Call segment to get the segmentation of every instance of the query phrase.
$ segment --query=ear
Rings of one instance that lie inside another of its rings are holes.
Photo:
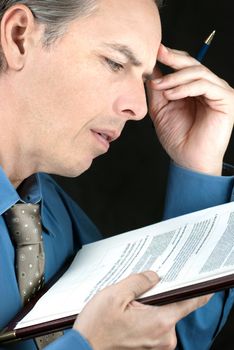
[[[32,13],[29,8],[25,6],[20,4],[16,4],[8,9],[4,15],[1,22],[1,43],[2,51],[5,57],[6,62],[8,67],[14,70],[21,70],[24,66],[27,55],[31,46],[33,42],[32,40],[34,32],[36,29],[36,22]]]

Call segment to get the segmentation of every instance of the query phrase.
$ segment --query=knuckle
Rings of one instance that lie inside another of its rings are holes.
[[[187,93],[188,91],[189,93],[191,89],[190,85],[187,85],[185,89],[185,86],[181,85],[182,86],[178,86],[172,90],[174,90],[174,93],[182,94],[181,93],[183,94],[186,88]]]
[[[141,288],[141,287],[144,283],[143,277],[144,278],[143,274],[135,274],[135,273],[130,276],[129,277],[129,281],[131,281],[131,289],[129,289],[129,293],[133,294],[133,297],[137,296],[136,295],[136,291]]]
[[[230,85],[229,86],[228,82],[223,79],[220,79],[222,83],[225,87],[230,88],[232,89]]]
[[[210,82],[204,78],[202,78],[201,85],[202,88],[205,89],[208,87],[210,87]],[[211,86],[214,87],[214,85]]]
[[[141,277],[140,278],[148,281],[148,277],[142,272],[139,273],[135,275],[137,276]]]
[[[170,321],[165,319],[163,316],[159,321],[158,324],[159,328],[161,331],[161,333],[168,333],[170,331],[171,327]]]
[[[168,349],[173,350],[176,348],[177,344],[177,338],[175,334],[170,338],[169,347],[170,348]]]
[[[175,339],[173,339],[169,342],[168,343],[165,347],[165,350],[175,350],[177,344],[177,340]]]
[[[211,71],[207,68],[207,67],[203,65],[199,65],[198,67],[197,65],[197,69],[199,69],[202,75],[202,76],[207,73]]]
[[[137,286],[140,287],[142,286],[151,284],[151,282],[147,276],[143,273],[138,273],[138,274],[134,274],[133,276],[135,275],[136,281]]]
[[[183,51],[182,49],[181,53],[186,56],[190,56],[190,55],[187,51]]]
[[[164,345],[164,349],[167,350],[174,350],[176,348],[177,344],[177,338],[175,332],[175,331],[174,329],[167,338],[167,340],[165,344]]]

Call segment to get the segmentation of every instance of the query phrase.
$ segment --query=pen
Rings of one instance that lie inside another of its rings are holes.
[[[197,60],[201,62],[205,55],[213,39],[216,32],[215,30],[214,30],[205,41],[196,58]]]

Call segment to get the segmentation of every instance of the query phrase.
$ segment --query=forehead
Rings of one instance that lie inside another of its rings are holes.
[[[140,36],[144,36],[150,34],[151,42],[153,41],[155,36],[161,39],[161,28],[159,16],[157,7],[153,0],[100,0],[100,1],[96,15],[97,19],[99,18],[102,21],[103,27],[107,27],[111,30],[110,34],[112,35],[117,34],[121,35],[122,34],[129,35],[134,33]]]
[[[157,50],[161,39],[161,27],[158,9],[153,0],[99,0],[98,3],[97,10],[88,17],[78,20],[77,23],[78,27],[76,32],[86,38],[88,43],[92,46],[95,42],[97,46],[104,42],[109,42],[124,45],[131,48],[135,52],[137,52],[138,57],[143,61],[151,56],[155,59]]]

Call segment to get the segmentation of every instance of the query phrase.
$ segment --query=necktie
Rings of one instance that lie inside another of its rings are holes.
[[[24,304],[29,301],[32,296],[43,286],[44,280],[44,274],[45,258],[42,237],[42,233],[40,216],[38,204],[27,204],[21,203],[15,205],[6,212],[4,217],[14,244],[15,244],[16,254],[16,259],[15,257],[17,279],[22,300]]]
[[[38,204],[29,204],[19,203],[10,208],[4,215],[5,221],[7,225],[10,235],[15,246],[16,255],[15,259],[16,273],[20,292],[23,304],[27,303],[36,292],[40,290],[44,283],[44,279],[45,257],[43,243],[40,213],[40,208]],[[38,349],[42,349],[47,345],[63,334],[63,332],[57,332],[44,336],[38,337],[35,339]]]

